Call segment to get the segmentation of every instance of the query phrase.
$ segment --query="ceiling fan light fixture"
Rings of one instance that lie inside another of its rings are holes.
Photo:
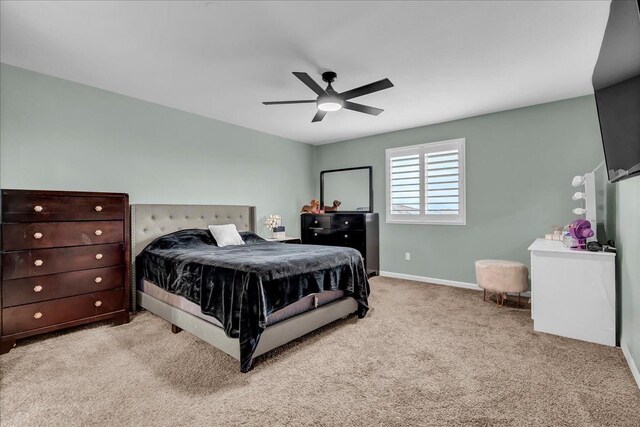
[[[322,111],[331,112],[340,110],[343,106],[343,102],[340,98],[333,96],[327,96],[325,97],[320,97],[317,102],[317,108]]]

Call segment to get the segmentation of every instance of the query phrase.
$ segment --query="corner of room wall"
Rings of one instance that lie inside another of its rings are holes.
[[[620,298],[619,311],[621,315],[620,330],[620,345],[629,364],[632,373],[640,388],[640,175],[615,183],[615,233],[614,237],[618,251],[616,263],[618,290]]]

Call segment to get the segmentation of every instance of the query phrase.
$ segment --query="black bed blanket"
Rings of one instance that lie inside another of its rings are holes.
[[[208,230],[188,229],[163,236],[150,243],[136,258],[136,272],[138,280],[145,279],[174,294],[179,295],[200,306],[203,313],[214,317],[221,322],[228,337],[240,339],[241,371],[246,372],[251,368],[253,355],[270,314],[311,294],[331,290],[342,290],[358,302],[358,316],[363,317],[368,309],[369,286],[361,253],[354,249],[328,246],[288,244],[267,241],[252,233],[240,233],[246,245],[219,247]]]

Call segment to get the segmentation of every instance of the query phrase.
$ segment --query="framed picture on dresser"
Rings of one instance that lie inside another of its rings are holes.
[[[0,301],[0,353],[7,353],[19,339],[102,320],[112,320],[119,324],[129,322],[129,279],[130,227],[128,194],[121,193],[74,192],[30,190],[3,190],[1,194],[2,239],[1,244],[2,269],[0,273],[2,289]]]

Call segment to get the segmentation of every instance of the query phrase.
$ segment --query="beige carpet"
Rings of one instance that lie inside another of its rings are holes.
[[[257,359],[253,372],[240,374],[237,361],[186,333],[171,334],[169,324],[146,312],[136,316],[129,325],[114,327],[104,324],[23,342],[8,354],[1,356],[0,424],[4,426],[56,425],[61,426],[114,425],[146,426],[211,425],[516,425],[583,426],[587,425],[640,426],[640,395],[620,350],[533,332],[529,310],[496,307],[494,303],[482,301],[481,292],[389,279],[372,279],[371,311],[365,319],[348,318]]]

